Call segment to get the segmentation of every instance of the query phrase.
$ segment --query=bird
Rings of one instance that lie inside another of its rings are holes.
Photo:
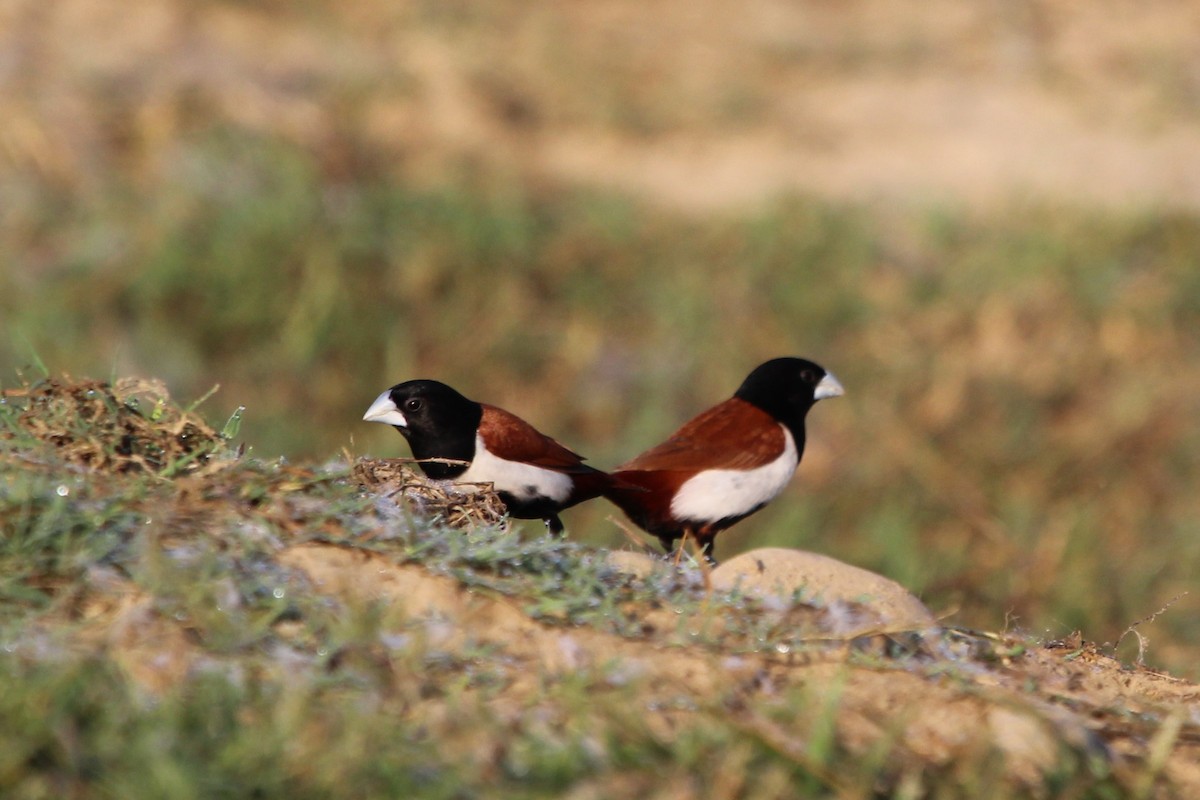
[[[584,464],[584,458],[505,409],[471,400],[446,384],[435,380],[421,379],[399,383],[381,393],[366,411],[363,420],[391,425],[405,437],[419,466],[430,480],[447,480],[456,484],[491,484],[512,518],[543,520],[552,534],[560,534],[565,530],[558,512],[584,501],[599,497],[612,481],[607,473]]]
[[[788,485],[804,453],[806,415],[818,400],[844,395],[843,387],[833,375],[812,361],[791,356],[769,360],[752,370],[732,397],[695,416],[663,442],[610,471],[613,481],[604,493],[630,520],[660,540],[665,550],[671,553],[677,540],[693,537],[707,562],[714,565],[713,548],[716,535],[764,507]]]

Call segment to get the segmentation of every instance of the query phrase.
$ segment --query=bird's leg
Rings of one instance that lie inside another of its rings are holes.
[[[714,547],[715,536],[710,535],[703,540],[701,549],[702,555],[710,567],[715,567],[718,563],[712,554]]]

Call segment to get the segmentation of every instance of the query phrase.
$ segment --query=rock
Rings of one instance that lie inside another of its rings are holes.
[[[912,594],[895,582],[885,577],[820,554],[785,548],[761,548],[741,554],[722,563],[712,570],[711,581],[715,588],[727,590],[737,588],[746,593],[790,597],[799,589],[801,598],[829,603],[840,601],[861,604],[869,608],[884,625],[896,629],[922,629],[936,626],[936,621],[928,609]]]

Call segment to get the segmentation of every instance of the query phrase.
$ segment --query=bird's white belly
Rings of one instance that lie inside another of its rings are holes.
[[[468,469],[454,479],[454,483],[491,483],[497,492],[505,492],[520,500],[531,500],[539,497],[561,502],[565,501],[573,488],[573,482],[569,475],[545,468],[501,458],[488,451],[481,438],[477,436],[475,454]]]
[[[785,427],[785,448],[779,457],[765,465],[750,470],[722,469],[707,470],[699,473],[682,484],[671,502],[671,513],[677,519],[704,523],[747,514],[768,502],[780,493],[792,477],[799,462],[793,436]]]

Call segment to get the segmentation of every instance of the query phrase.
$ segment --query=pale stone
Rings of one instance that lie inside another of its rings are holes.
[[[922,629],[936,626],[936,621],[928,609],[913,595],[891,579],[821,554],[786,548],[761,548],[740,554],[713,568],[710,579],[714,588],[726,590],[737,588],[744,592],[765,596],[790,597],[799,590],[801,599],[830,603],[838,601],[856,603],[868,607],[886,626]]]

